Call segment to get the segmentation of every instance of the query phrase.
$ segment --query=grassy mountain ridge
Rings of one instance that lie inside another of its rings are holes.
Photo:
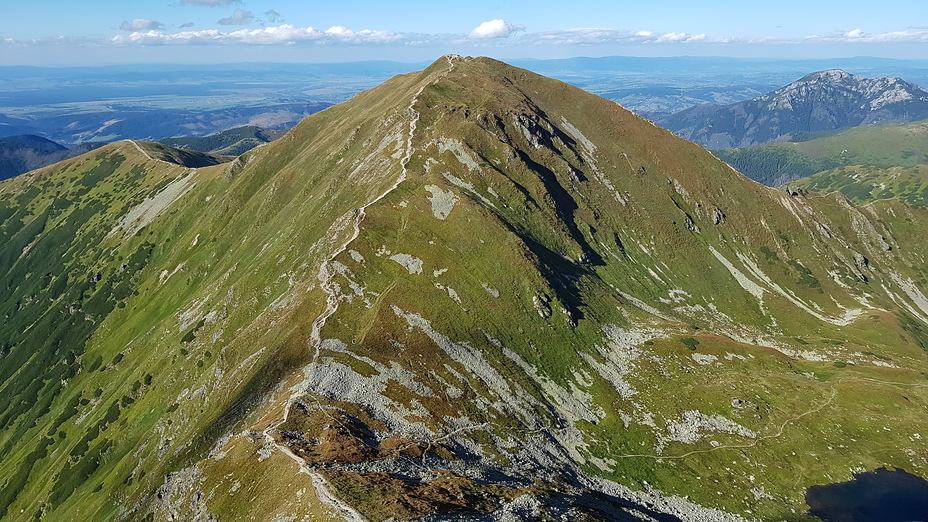
[[[45,351],[28,342],[30,335],[18,343],[12,336],[9,351],[28,359],[32,353],[44,353],[53,359],[64,356],[58,345],[68,341],[74,354],[58,364],[74,373],[84,370],[69,387],[64,397],[44,393],[49,402],[60,401],[46,416],[65,421],[79,414],[69,408],[80,408],[92,418],[86,421],[98,427],[65,440],[72,453],[53,452],[51,463],[44,449],[32,446],[29,439],[14,438],[10,431],[4,442],[23,449],[3,461],[4,476],[20,478],[24,485],[30,476],[45,476],[35,484],[35,496],[26,497],[16,488],[3,488],[14,497],[2,499],[9,512],[18,512],[16,500],[30,506],[30,513],[56,510],[57,516],[70,517],[89,509],[99,517],[110,518],[145,497],[125,497],[122,492],[127,483],[146,480],[134,488],[136,495],[151,495],[162,484],[165,472],[157,473],[208,449],[217,436],[212,430],[224,427],[223,415],[235,417],[243,407],[262,395],[248,390],[268,385],[286,369],[298,366],[299,357],[305,357],[301,344],[285,339],[299,335],[299,321],[291,321],[286,330],[267,331],[265,318],[256,322],[255,309],[264,310],[287,286],[287,281],[271,275],[253,278],[248,284],[234,287],[242,294],[227,294],[230,320],[244,326],[225,335],[236,338],[236,344],[222,349],[188,351],[187,346],[206,322],[198,317],[189,325],[176,314],[208,287],[204,280],[232,285],[243,277],[262,272],[252,264],[267,263],[276,270],[305,271],[296,260],[281,265],[268,254],[266,261],[256,258],[265,243],[240,243],[246,234],[233,232],[230,225],[265,230],[258,237],[269,237],[287,232],[298,237],[326,232],[329,224],[319,225],[321,229],[305,226],[318,211],[318,205],[332,206],[338,202],[322,190],[315,199],[317,208],[311,208],[304,189],[278,190],[282,181],[306,172],[297,153],[308,152],[293,147],[268,156],[273,169],[264,174],[243,179],[234,173],[244,167],[244,161],[227,165],[225,171],[209,168],[192,171],[176,165],[150,159],[128,141],[110,146],[100,156],[85,156],[73,163],[59,165],[54,173],[49,169],[6,183],[3,188],[9,192],[3,204],[11,213],[7,228],[27,216],[25,223],[38,223],[25,206],[45,186],[58,186],[62,179],[98,180],[100,187],[90,188],[92,193],[135,181],[127,172],[146,176],[141,187],[130,185],[118,197],[118,202],[130,195],[130,203],[112,207],[91,206],[68,227],[55,226],[60,235],[74,234],[69,241],[62,240],[57,248],[84,251],[83,234],[93,234],[87,245],[104,244],[83,255],[93,261],[95,256],[103,257],[94,265],[74,268],[74,278],[94,283],[96,275],[129,280],[136,292],[143,284],[147,295],[120,308],[103,292],[97,300],[104,301],[117,313],[106,321],[98,315],[92,317],[94,345],[85,357],[85,340],[77,335],[55,341]],[[230,378],[204,373],[196,379],[220,388],[211,391],[209,400],[200,393],[200,401],[210,401],[209,410],[201,411],[194,406],[175,403],[192,384],[191,378],[177,379],[187,372],[196,373],[206,363],[208,368],[234,373]],[[99,483],[83,485],[88,495],[102,483],[109,493],[91,495],[86,501],[65,503],[72,492],[83,484],[84,479],[101,465],[100,455],[106,453],[109,464]],[[115,422],[110,418],[123,412],[119,398],[122,394],[135,400],[131,423],[124,424],[118,442],[106,436],[105,429]],[[140,274],[126,274],[118,263],[108,271],[98,264],[113,263],[139,250],[145,254],[140,261],[148,270]],[[9,234],[19,241],[3,242],[10,252],[23,250],[42,228],[33,226]],[[306,134],[315,135],[331,127],[326,119],[316,118],[316,125],[304,125],[290,136],[308,142]],[[96,382],[95,375],[102,368],[110,369],[119,363],[129,371],[114,376],[116,383]],[[284,209],[269,221],[250,219],[265,213],[262,209],[273,201]],[[207,194],[217,190],[228,193],[221,203],[203,209]],[[171,218],[161,214],[164,223],[154,227],[148,222],[171,204]],[[33,383],[58,382],[40,374],[33,380],[24,380],[22,384],[28,392]],[[138,451],[148,456],[148,467],[137,468],[137,460],[127,456]],[[143,369],[164,380],[146,388]],[[115,410],[96,406],[112,394],[117,398]],[[200,244],[209,247],[206,252],[194,250],[199,234],[213,231]],[[252,344],[266,337],[272,348],[255,352]],[[228,260],[219,275],[208,268],[217,259]],[[12,295],[8,304],[18,311],[23,304],[18,292]],[[356,190],[362,185],[352,184],[355,196],[345,194],[349,204],[367,193]],[[48,189],[45,198],[67,208],[68,204]],[[354,179],[348,175],[324,181],[338,185]],[[136,394],[159,387],[160,393],[150,393],[144,403]],[[160,323],[168,327],[170,341],[163,343],[164,329],[151,329]],[[193,246],[173,252],[169,247],[172,241]],[[154,433],[164,433],[170,431],[158,441],[142,443]],[[378,120],[388,111],[375,105],[372,110]],[[318,238],[294,240],[296,244],[314,244]],[[288,199],[300,209],[291,211],[280,198]],[[40,249],[33,247],[23,255],[27,261]],[[14,194],[23,193],[22,206],[13,203]],[[30,403],[22,394],[11,393],[8,397]],[[28,299],[32,306],[41,310],[45,302]],[[42,183],[28,188],[25,184],[33,179],[43,179]],[[263,187],[272,172],[275,187]],[[102,478],[116,472],[119,479],[113,482]],[[76,303],[61,302],[60,306],[69,311]],[[33,423],[27,417],[20,428],[26,430]],[[58,314],[51,310],[42,314],[56,320]],[[137,346],[133,353],[121,351],[127,345]],[[24,276],[10,273],[10,284]],[[97,396],[95,391],[102,383],[106,393]],[[249,252],[246,262],[241,254],[227,255],[239,251]],[[174,182],[165,183],[158,179],[158,173]],[[237,358],[236,350],[247,350],[246,355]],[[142,263],[159,252],[155,262]],[[63,274],[57,278],[58,287],[65,282]],[[42,417],[43,409],[38,407],[33,414]],[[137,389],[130,375],[143,384]],[[11,365],[16,359],[10,356],[3,360]],[[300,256],[310,262],[309,253],[302,252]],[[19,313],[22,320],[35,316]],[[106,202],[115,196],[100,195]],[[24,270],[31,269],[23,262],[18,264]],[[111,237],[104,236],[110,230],[116,230]],[[114,242],[118,246],[115,254],[111,249]],[[386,96],[387,101],[395,101],[395,96]],[[58,288],[49,288],[46,292],[55,293]],[[160,190],[144,190],[151,185]],[[21,327],[14,321],[9,328]],[[184,219],[196,214],[197,220]],[[303,312],[312,315],[313,307]],[[10,261],[19,263],[15,254]],[[191,441],[203,441],[191,447]],[[38,427],[48,430],[48,423]],[[56,253],[50,259],[62,257]],[[279,254],[286,257],[286,249]]]
[[[913,435],[925,427],[928,315],[921,247],[928,213],[890,200],[857,209],[839,195],[795,197],[752,183],[706,152],[612,103],[569,86],[492,60],[447,56],[420,73],[407,74],[306,119],[288,134],[227,164],[193,169],[158,161],[128,141],[0,184],[3,281],[12,292],[3,304],[8,320],[0,386],[7,401],[0,430],[3,513],[37,517],[123,519],[317,517],[412,518],[439,513],[465,520],[544,513],[576,519],[629,519],[637,514],[670,519],[802,519],[804,488],[889,463],[924,475],[925,445]]]

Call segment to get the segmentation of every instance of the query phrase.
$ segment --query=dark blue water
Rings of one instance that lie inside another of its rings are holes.
[[[806,494],[806,502],[811,507],[809,514],[828,522],[895,522],[928,521],[928,481],[918,476],[910,474],[901,469],[880,468],[874,471],[855,475],[855,479],[849,482],[810,487]]]

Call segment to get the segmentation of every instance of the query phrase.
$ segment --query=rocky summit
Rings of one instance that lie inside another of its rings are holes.
[[[657,122],[682,136],[712,149],[744,147],[778,141],[789,141],[799,134],[865,125],[910,122],[928,118],[928,91],[914,84],[892,77],[868,78],[850,74],[842,70],[835,69],[810,74],[780,89],[753,99],[725,106],[715,105],[701,105],[659,118]]]
[[[612,103],[563,83],[489,59],[448,55],[421,72],[406,74],[305,119],[288,134],[222,165],[192,164],[167,146],[127,140],[0,183],[0,314],[0,518],[12,520],[804,520],[806,490],[888,465],[928,475],[928,327],[927,212],[887,198],[859,208],[843,196],[769,189],[745,178],[701,148]]]

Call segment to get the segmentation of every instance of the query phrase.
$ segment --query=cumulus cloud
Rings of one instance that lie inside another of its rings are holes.
[[[236,4],[240,4],[242,0],[181,0],[180,4],[193,5],[198,5],[214,7],[226,6]]]
[[[496,19],[484,22],[470,32],[468,39],[485,39],[506,38],[517,32],[526,30],[524,26],[511,24],[501,19]]]
[[[236,9],[231,17],[222,18],[216,22],[220,25],[247,25],[255,19],[254,14],[250,11],[242,9]]]
[[[279,23],[283,21],[282,15],[274,10],[269,10],[264,13],[270,23]]]
[[[815,35],[807,37],[795,43],[829,42],[848,43],[890,43],[913,42],[928,42],[928,28],[910,27],[906,30],[882,33],[867,33],[859,29],[822,35]]]
[[[710,41],[706,34],[696,34],[696,35],[685,33],[665,33],[665,34],[658,36],[656,40],[658,42],[701,42]],[[713,41],[718,43],[719,39],[713,40]]]
[[[826,43],[899,43],[928,42],[928,28],[910,27],[903,31],[870,34],[858,29],[837,32],[828,34],[785,38],[769,37],[754,37],[716,36],[678,32],[662,33],[648,30],[628,31],[600,28],[586,28],[530,33],[523,37],[523,43],[540,43],[556,45],[588,45],[611,44],[711,44],[715,45],[734,44],[769,44],[788,45]]]
[[[298,44],[367,45],[400,45],[411,46],[447,44],[467,46],[503,45],[536,46],[598,46],[621,45],[675,46],[690,45],[805,45],[843,43],[863,44],[874,43],[899,43],[928,42],[928,28],[908,28],[902,31],[871,34],[857,29],[841,31],[829,34],[790,38],[760,37],[753,38],[645,30],[619,30],[607,28],[580,28],[556,31],[525,33],[517,39],[504,38],[524,29],[501,20],[484,23],[470,34],[432,34],[400,33],[384,30],[356,30],[343,26],[335,26],[325,29],[279,24],[256,28],[195,30],[186,24],[175,32],[168,32],[161,26],[136,31],[111,38],[109,42],[124,45],[138,44],[163,45],[195,44],[200,45],[294,45]],[[226,25],[254,23],[258,21],[251,12],[236,9],[244,13],[231,16]]]
[[[624,31],[605,28],[579,28],[560,31],[551,31],[532,34],[526,37],[540,43],[563,45],[581,45],[649,43],[731,43],[735,41],[743,41],[728,37],[720,38],[710,37],[705,34],[692,34],[681,32],[660,33],[648,30],[630,31]]]
[[[140,18],[136,18],[131,21],[123,21],[119,28],[120,30],[132,32],[154,30],[160,29],[164,27],[163,23],[153,20]]]
[[[213,29],[172,33],[155,30],[135,32],[129,35],[119,35],[112,38],[112,42],[118,44],[146,44],[150,45],[163,44],[253,44],[268,45],[307,42],[358,44],[385,44],[402,42],[409,43],[422,36],[385,31],[365,30],[356,31],[340,26],[334,26],[326,30],[321,30],[311,27],[301,28],[286,24],[258,29],[244,29],[228,32]]]

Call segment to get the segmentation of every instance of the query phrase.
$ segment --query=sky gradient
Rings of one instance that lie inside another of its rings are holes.
[[[313,2],[302,0],[100,0],[81,2],[70,0],[5,0],[0,18],[0,65],[98,65],[116,63],[210,63],[256,61],[299,62],[333,62],[378,59],[413,62],[432,59],[449,52],[503,58],[556,58],[578,56],[724,56],[770,58],[821,58],[873,56],[907,59],[928,58],[928,3],[909,0],[778,1],[761,4],[730,1],[579,1],[570,2],[473,0],[443,3],[409,0],[386,3],[365,1]]]

